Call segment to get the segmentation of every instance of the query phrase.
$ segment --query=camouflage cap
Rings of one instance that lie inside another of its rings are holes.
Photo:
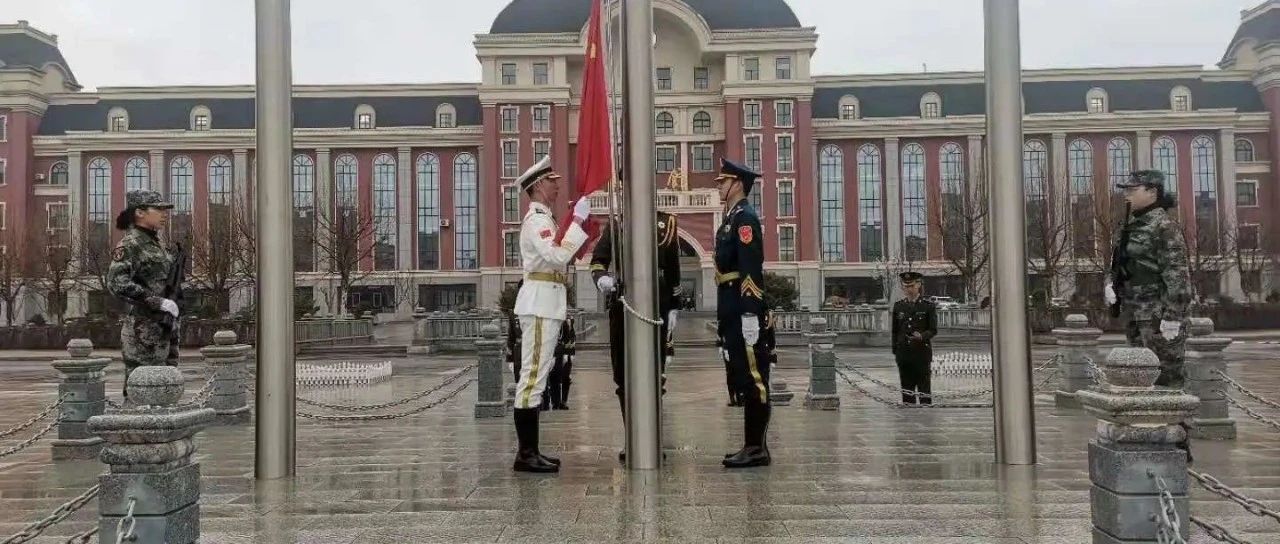
[[[172,203],[167,202],[160,193],[150,190],[132,190],[127,192],[126,201],[127,206],[131,208],[147,208],[170,209],[174,207]]]
[[[1140,170],[1132,173],[1127,181],[1115,184],[1117,188],[1126,188],[1143,186],[1150,187],[1163,187],[1165,180],[1165,176],[1163,172],[1156,170]]]

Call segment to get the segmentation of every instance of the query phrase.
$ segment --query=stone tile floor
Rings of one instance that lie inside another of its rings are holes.
[[[575,370],[572,409],[543,416],[544,450],[560,453],[566,466],[559,476],[518,475],[509,471],[514,438],[509,419],[476,422],[472,416],[473,390],[416,418],[370,423],[321,423],[299,420],[297,478],[287,482],[254,482],[252,426],[212,428],[201,434],[199,458],[203,475],[202,530],[204,543],[601,542],[844,542],[886,544],[927,543],[1082,543],[1090,540],[1086,447],[1094,421],[1080,412],[1056,412],[1049,394],[1037,397],[1038,466],[1005,468],[994,464],[990,409],[901,410],[878,405],[841,384],[844,402],[839,412],[810,412],[801,406],[806,373],[797,367],[780,370],[798,396],[791,406],[776,408],[770,437],[775,466],[743,472],[727,472],[718,464],[722,453],[737,448],[741,435],[740,411],[724,406],[723,376],[716,364],[687,364],[672,370],[664,417],[668,462],[658,473],[629,474],[615,461],[622,434],[604,352],[588,352]],[[9,536],[93,484],[104,468],[96,462],[50,462],[47,442],[0,461],[0,537]],[[1272,507],[1280,505],[1280,434],[1241,416],[1238,441],[1195,443],[1196,467]],[[331,402],[366,403],[401,398],[436,383],[470,359],[433,356],[430,360],[398,360],[394,382],[357,390],[302,390],[302,395]],[[0,430],[20,423],[55,397],[55,373],[30,366],[12,373],[0,366]],[[1280,526],[1196,488],[1192,511],[1255,543],[1280,542]],[[1262,394],[1280,399],[1280,373],[1271,368],[1273,353],[1261,348],[1233,349],[1231,371]],[[60,542],[95,522],[95,502],[35,542]],[[841,354],[889,382],[896,378],[882,352],[851,351]],[[712,350],[687,350],[682,361],[714,361]],[[191,367],[188,392],[200,387],[202,368]],[[109,394],[118,395],[119,375],[109,375]],[[1193,542],[1209,541],[1195,530]]]

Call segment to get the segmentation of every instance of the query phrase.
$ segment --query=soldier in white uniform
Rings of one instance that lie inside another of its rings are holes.
[[[554,363],[554,354],[560,330],[567,313],[566,270],[572,259],[589,237],[581,226],[589,217],[590,206],[586,198],[581,199],[573,211],[574,220],[561,240],[557,242],[558,225],[550,207],[559,194],[560,177],[550,166],[550,157],[545,157],[517,179],[520,186],[529,196],[531,203],[522,223],[520,238],[520,249],[525,277],[514,306],[514,312],[520,321],[522,361],[516,391],[514,417],[519,447],[513,469],[522,472],[559,472],[559,459],[542,455],[538,446],[539,433],[538,422],[541,398]]]

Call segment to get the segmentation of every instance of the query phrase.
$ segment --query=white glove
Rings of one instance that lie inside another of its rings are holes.
[[[742,326],[743,338],[748,346],[755,346],[759,340],[760,332],[760,326],[758,317],[752,314],[746,314],[742,316]]]
[[[179,309],[177,305],[173,300],[167,299],[162,299],[161,305],[161,310],[170,314],[175,318],[179,317]]]
[[[580,222],[586,221],[590,214],[590,203],[588,198],[583,197],[578,200],[574,207],[573,214],[574,218]]]
[[[1114,305],[1117,300],[1117,296],[1114,289],[1109,277],[1104,288],[1104,299],[1107,305]]]
[[[1180,333],[1182,324],[1181,321],[1177,321],[1161,320],[1160,325],[1160,331],[1163,338],[1167,341],[1172,341],[1176,339]]]
[[[611,294],[616,288],[616,281],[611,275],[605,274],[598,279],[596,283],[599,291],[603,294]]]
[[[670,310],[667,315],[667,325],[669,334],[673,333],[673,332],[677,325],[678,315],[678,310]]]

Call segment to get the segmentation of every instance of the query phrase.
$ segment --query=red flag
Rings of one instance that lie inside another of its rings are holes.
[[[589,20],[582,88],[583,92],[580,110],[575,168],[575,185],[580,199],[586,198],[592,193],[605,187],[613,174],[611,137],[604,58],[605,52],[601,35],[601,0],[592,0],[592,7]],[[557,242],[561,241],[572,215],[566,215],[566,222],[561,225]],[[598,228],[589,221],[584,227],[590,236],[594,236]],[[579,257],[588,245],[584,244]]]

